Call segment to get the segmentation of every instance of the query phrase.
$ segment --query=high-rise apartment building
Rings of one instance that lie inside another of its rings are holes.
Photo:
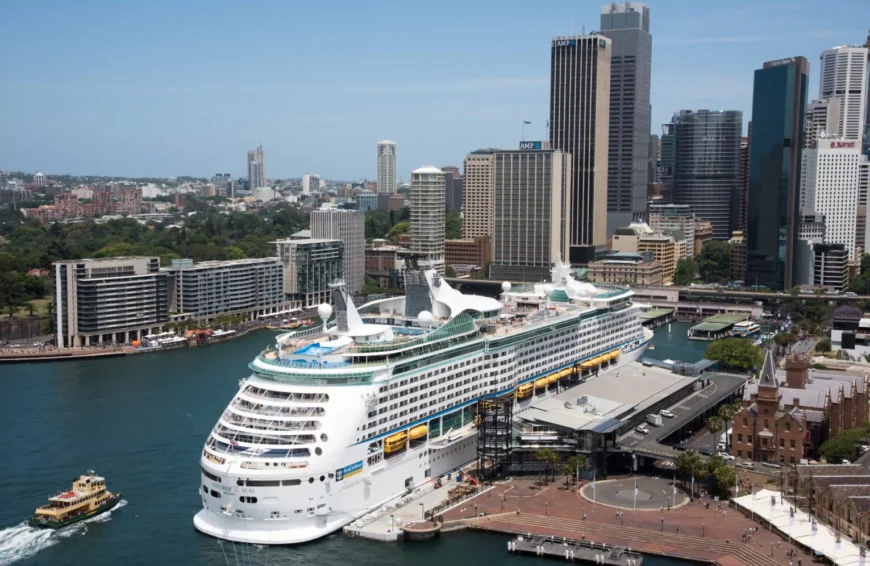
[[[539,282],[548,279],[552,265],[569,255],[567,233],[570,217],[565,213],[571,209],[571,157],[560,150],[527,150],[510,151],[496,150],[493,154],[494,213],[493,218],[493,259],[488,277],[498,280]]]
[[[441,168],[445,175],[446,201],[446,208],[452,210],[461,210],[463,206],[464,196],[464,178],[457,167],[450,166],[442,167]]]
[[[695,217],[690,205],[666,204],[650,204],[649,209],[649,225],[652,230],[668,234],[678,231],[682,234],[687,242],[694,242],[695,236]],[[687,245],[686,257],[694,257],[694,245]]]
[[[463,237],[470,238],[481,236],[491,237],[493,233],[493,150],[482,149],[468,154],[464,161],[464,205]]]
[[[660,152],[660,140],[658,135],[649,135],[648,162],[648,176],[647,183],[648,185],[655,184],[660,182],[659,164]]]
[[[555,37],[551,43],[550,136],[551,147],[571,155],[572,193],[569,198],[572,209],[567,211],[571,222],[568,238],[570,263],[587,263],[593,260],[596,247],[604,247],[607,235],[607,199],[608,153],[604,150],[609,147],[611,40],[603,35],[586,35]],[[644,133],[643,146],[648,143],[648,130]],[[646,159],[641,166],[646,172]]]
[[[762,69],[755,71],[753,93],[752,130],[749,171],[749,204],[746,282],[778,290],[793,288],[795,279],[794,265],[800,220],[799,193],[801,154],[804,143],[804,113],[806,106],[809,65],[804,57],[793,57],[764,63]]]
[[[823,134],[837,136],[839,132],[839,117],[842,97],[836,96],[827,99],[819,100],[814,100],[807,106],[805,118],[805,139],[804,148],[812,148],[819,136]]]
[[[377,156],[378,160],[377,169],[377,193],[396,193],[398,188],[397,175],[396,148],[396,143],[389,140],[384,140],[377,143]]]
[[[279,259],[283,267],[283,291],[287,299],[302,308],[311,308],[323,303],[331,303],[331,293],[330,284],[343,279],[344,244],[339,240],[315,239],[283,239],[275,242]]]
[[[312,239],[325,239],[340,240],[344,247],[344,279],[348,292],[352,294],[360,292],[364,284],[365,256],[365,212],[361,211],[337,209],[337,210],[322,209],[312,211],[310,215],[311,235]],[[443,225],[443,210],[442,212],[442,227]]]
[[[445,264],[445,176],[441,170],[431,165],[426,165],[411,172],[411,185],[410,189],[411,205],[410,219],[411,227],[411,249],[421,255],[424,265],[428,268],[435,269],[444,276]]]
[[[170,275],[169,286],[169,307],[171,312],[188,314],[192,319],[203,320],[226,314],[249,316],[253,319],[265,314],[277,312],[284,302],[282,265],[277,257],[220,261],[207,261],[196,263],[189,259],[173,259],[171,266],[160,270]]]
[[[628,225],[633,220],[642,219],[646,212],[646,197],[649,180],[649,136],[651,124],[650,97],[652,37],[649,31],[650,9],[646,4],[639,2],[615,2],[604,5],[601,10],[600,32],[611,40],[610,110],[607,194],[607,236],[611,235],[616,228]]]
[[[681,110],[673,115],[670,132],[674,136],[673,199],[676,204],[688,204],[696,217],[711,222],[714,239],[728,241],[736,224],[736,218],[732,220],[732,214],[737,208],[731,204],[737,198],[738,186],[740,145],[742,130],[742,111]]]
[[[307,174],[302,176],[302,194],[309,195],[313,191],[320,191],[320,179],[319,175],[313,175]]]
[[[857,246],[863,248],[863,242],[856,242],[857,223],[857,214],[859,202],[859,171],[862,158],[861,145],[857,140],[847,140],[832,136],[823,136],[818,138],[813,148],[803,149],[801,165],[800,191],[801,211],[811,210],[825,216],[825,244],[843,244],[851,261],[856,259]]]
[[[821,52],[821,71],[819,91],[819,99],[824,100],[836,97],[840,98],[838,123],[839,127],[837,134],[844,139],[862,141],[867,110],[868,62],[868,48],[853,46],[840,46]]]
[[[59,349],[103,344],[126,343],[156,331],[169,320],[168,288],[169,274],[160,271],[160,260],[156,257],[121,257],[59,261],[53,264],[55,312],[56,344]]]
[[[748,122],[748,135],[741,138],[739,153],[739,162],[737,192],[736,202],[734,203],[736,210],[733,216],[736,220],[736,224],[735,231],[742,231],[745,235],[748,210],[749,160],[752,129],[752,122]]]
[[[36,188],[44,188],[46,184],[46,179],[44,173],[38,172],[34,175],[33,180]]]
[[[247,154],[248,159],[247,163],[248,183],[248,189],[252,190],[259,187],[266,186],[265,160],[262,145],[253,150],[249,150]]]

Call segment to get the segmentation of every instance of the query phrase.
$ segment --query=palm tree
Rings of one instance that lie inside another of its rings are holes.
[[[716,436],[718,432],[722,430],[723,426],[723,421],[719,416],[710,417],[707,421],[706,426],[712,436],[711,445],[711,451],[715,453],[716,440]]]
[[[535,459],[546,464],[546,476],[549,480],[550,471],[554,469],[555,464],[559,462],[559,458],[550,448],[546,448],[537,451],[535,454]]]
[[[566,476],[566,488],[568,490],[569,478],[579,476],[579,472],[585,470],[587,466],[587,457],[580,455],[574,455],[568,459],[562,469],[562,473]]]

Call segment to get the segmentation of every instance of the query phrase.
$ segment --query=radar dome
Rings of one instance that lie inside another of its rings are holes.
[[[501,287],[502,291],[506,293],[510,291],[512,287],[511,283],[507,281],[504,281],[501,285]]]
[[[546,284],[542,286],[542,291],[546,297],[549,297],[554,293],[555,289],[553,285],[551,284]]]
[[[423,310],[419,313],[417,319],[420,326],[429,326],[432,322],[434,317],[431,312]]]
[[[333,313],[333,309],[331,305],[325,303],[318,305],[317,309],[318,315],[322,320],[326,321]]]

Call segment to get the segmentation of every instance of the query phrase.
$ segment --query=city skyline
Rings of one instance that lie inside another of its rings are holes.
[[[186,7],[167,22],[159,3],[125,6],[90,1],[73,7],[58,3],[48,10],[25,4],[5,4],[2,10],[10,21],[39,21],[43,41],[28,40],[25,25],[12,28],[0,41],[0,51],[17,55],[0,59],[0,71],[9,79],[0,99],[0,127],[15,134],[0,137],[1,169],[115,176],[211,176],[214,171],[230,171],[234,177],[243,176],[245,164],[238,156],[261,142],[270,157],[269,177],[294,179],[313,169],[329,179],[376,178],[370,147],[388,137],[403,147],[396,172],[405,183],[418,163],[459,164],[464,155],[479,147],[516,148],[524,119],[526,139],[546,139],[550,38],[595,30],[603,2],[576,4],[563,1],[529,13],[525,4],[508,2],[495,14],[486,6],[462,6],[463,18],[452,22],[423,22],[412,29],[397,24],[419,16],[421,7],[397,5],[388,18],[349,4],[332,23],[331,36],[342,37],[344,28],[369,29],[363,37],[387,38],[314,42],[304,25],[291,35],[270,33],[290,21],[325,17],[322,6],[262,5],[264,28],[251,38],[244,29],[217,41],[212,31],[237,20],[243,8],[226,3],[210,4],[208,11]],[[838,45],[863,44],[870,6],[857,0],[840,3],[837,10],[818,11],[809,1],[756,6],[747,1],[721,7],[680,1],[648,3],[653,14],[652,112],[651,133],[657,133],[672,113],[682,108],[742,110],[747,122],[751,116],[752,72],[764,61],[799,54],[810,60],[810,93],[817,93],[820,52]],[[446,24],[461,40],[445,49],[414,40],[420,35],[444,33]],[[388,52],[394,63],[392,80],[371,72]],[[452,71],[437,77],[416,73],[420,63]],[[497,53],[482,73],[471,53]],[[214,76],[239,76],[214,88]],[[253,89],[251,76],[260,77]]]

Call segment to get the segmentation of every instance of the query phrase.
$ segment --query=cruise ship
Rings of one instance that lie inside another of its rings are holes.
[[[318,311],[323,323],[308,329],[283,334],[249,364],[251,376],[240,380],[240,387],[208,437],[202,452],[200,492],[204,508],[193,518],[197,530],[221,539],[254,544],[291,544],[309,541],[329,534],[435,478],[459,468],[476,458],[475,418],[478,401],[496,396],[513,396],[517,415],[539,399],[596,376],[600,369],[636,361],[653,335],[640,325],[630,289],[593,286],[574,279],[568,266],[558,263],[552,270],[552,282],[513,288],[504,282],[502,300],[460,293],[433,271],[406,271],[406,295],[375,301],[357,308],[341,286],[333,290],[333,306],[321,305]]]

